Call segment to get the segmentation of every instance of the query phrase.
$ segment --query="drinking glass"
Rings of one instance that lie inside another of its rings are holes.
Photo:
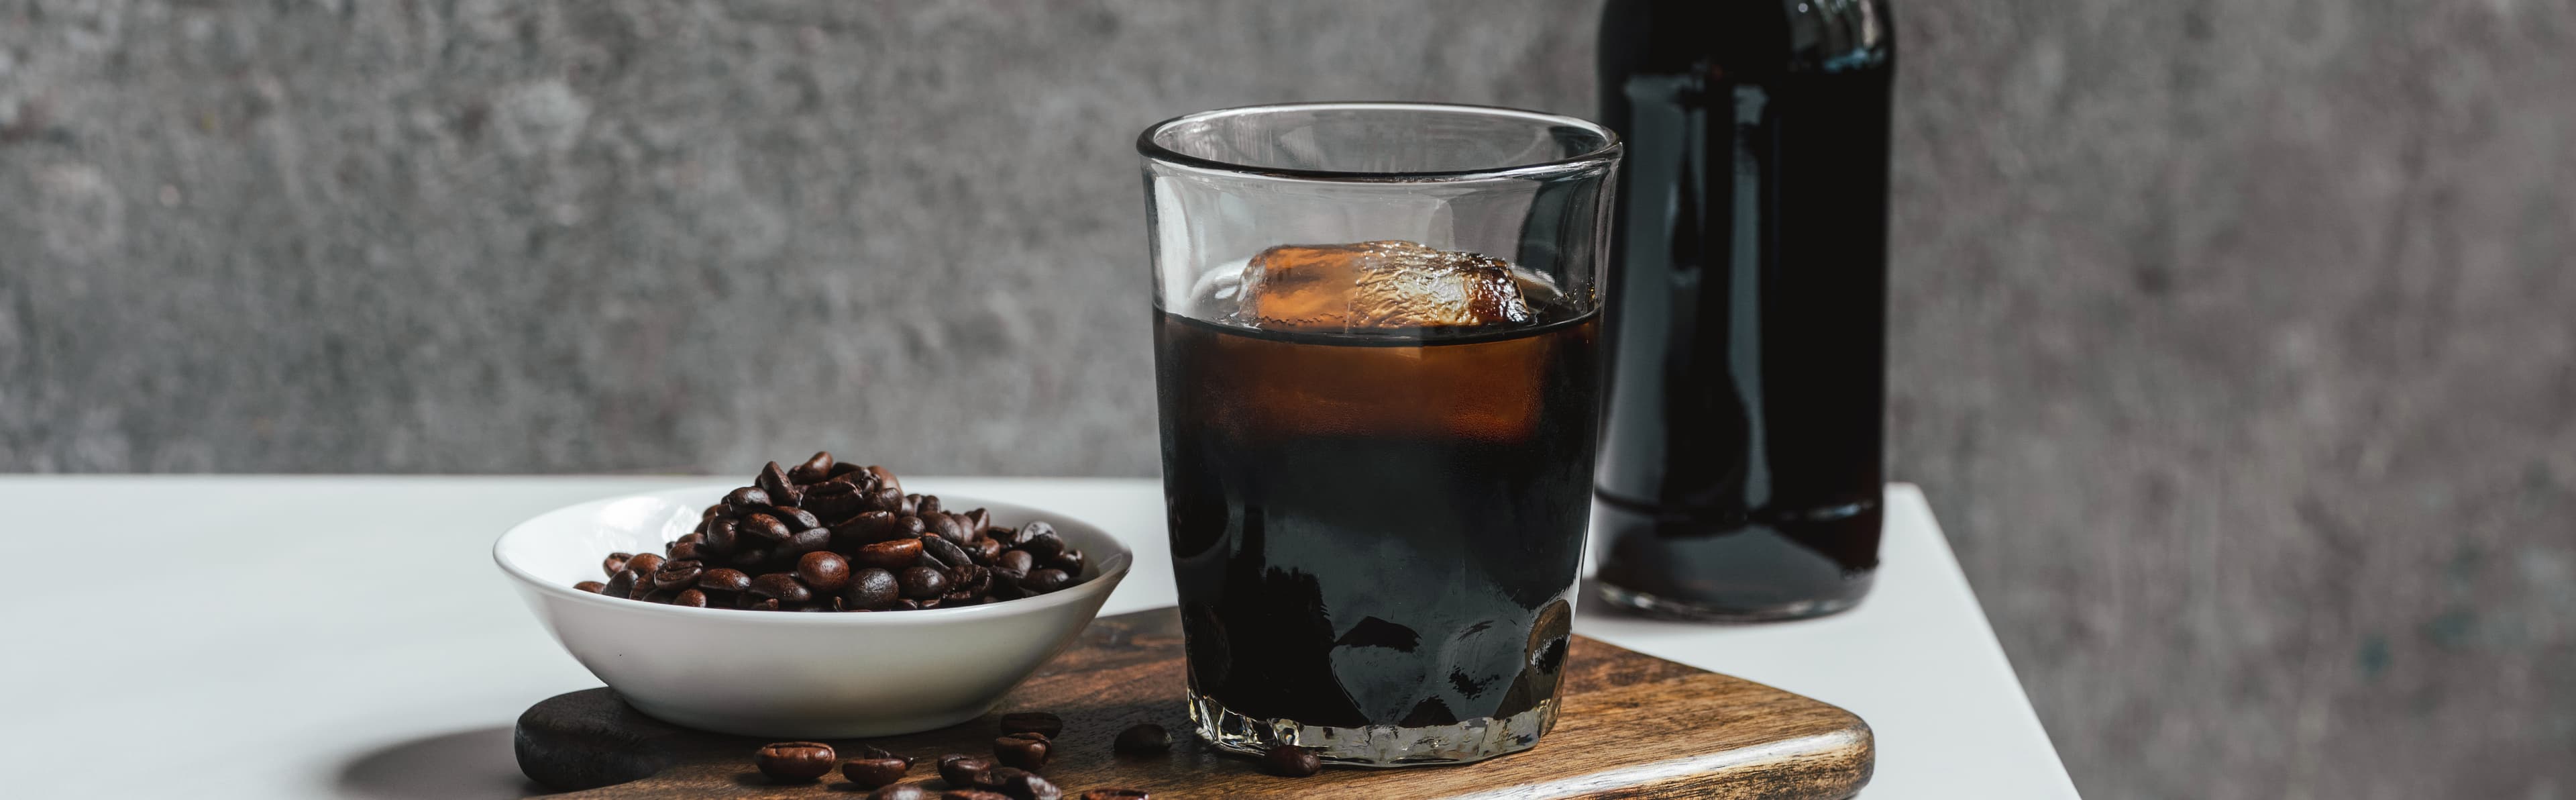
[[[1245,753],[1285,743],[1314,748],[1327,763],[1378,766],[1470,762],[1531,747],[1553,724],[1586,528],[1597,431],[1600,289],[1619,142],[1605,127],[1568,117],[1498,108],[1406,103],[1320,103],[1236,108],[1186,115],[1150,127],[1139,138],[1151,211],[1158,397],[1168,525],[1186,641],[1191,716],[1204,740]]]

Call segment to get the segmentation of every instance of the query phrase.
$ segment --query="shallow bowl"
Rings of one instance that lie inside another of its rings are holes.
[[[1054,593],[970,607],[870,613],[805,613],[681,607],[611,597],[572,588],[577,581],[604,580],[598,564],[611,552],[657,553],[696,525],[703,507],[734,487],[719,484],[595,500],[545,512],[510,529],[494,544],[494,558],[538,617],[573,657],[638,710],[674,724],[721,733],[779,738],[848,738],[896,735],[953,725],[979,716],[1079,635],[1130,569],[1133,555],[1121,542],[1096,527],[1064,514],[998,500],[954,495],[940,496],[945,509],[988,508],[996,526],[1043,520],[1088,557],[1081,583]]]

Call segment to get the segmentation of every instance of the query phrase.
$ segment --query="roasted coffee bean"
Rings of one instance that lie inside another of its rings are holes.
[[[844,519],[862,510],[862,500],[850,484],[834,481],[811,485],[805,492],[799,507],[806,509],[827,522]]]
[[[1118,734],[1113,741],[1113,752],[1129,755],[1146,755],[1168,752],[1172,745],[1172,739],[1168,731],[1161,725],[1148,723],[1132,726]]]
[[[996,568],[1002,571],[1022,575],[1035,568],[1035,559],[1027,550],[1004,550],[994,559]]]
[[[602,570],[606,576],[613,577],[620,571],[626,568],[628,561],[632,558],[632,554],[620,552],[613,552],[602,561]]]
[[[703,570],[697,585],[702,590],[722,592],[741,592],[750,589],[752,580],[749,575],[737,569],[720,567]]]
[[[867,796],[867,800],[938,800],[938,794],[916,783],[899,783],[879,788]]]
[[[700,562],[692,560],[676,560],[667,562],[653,575],[656,588],[674,591],[694,587],[703,575],[704,569]]]
[[[834,457],[827,451],[818,451],[807,460],[787,471],[787,477],[797,483],[804,484],[819,483],[829,476],[836,465]]]
[[[830,772],[837,762],[837,757],[832,747],[825,743],[800,741],[773,743],[762,746],[754,754],[754,765],[765,775],[776,782],[802,782],[815,780]]]
[[[1028,552],[1042,562],[1055,556],[1067,548],[1066,543],[1050,528],[1033,533],[1023,532],[1015,546]],[[1033,523],[1033,525],[1041,525],[1044,523]]]
[[[794,533],[783,521],[769,514],[754,512],[743,517],[739,524],[743,535],[762,539],[773,542],[786,541]]]
[[[703,544],[708,551],[721,555],[733,553],[739,547],[738,522],[730,518],[720,518],[708,523]]]
[[[1002,715],[998,721],[998,730],[1005,735],[1024,733],[1036,733],[1049,738],[1055,737],[1061,734],[1064,724],[1062,718],[1055,714],[1044,712],[1014,712]]]
[[[791,530],[802,531],[825,526],[817,515],[800,508],[788,507],[773,507],[764,512],[776,517],[789,526]]]
[[[1260,760],[1262,769],[1271,774],[1286,777],[1305,777],[1314,775],[1321,770],[1322,764],[1317,754],[1312,749],[1291,745],[1277,745],[1266,751]]]
[[[925,523],[928,530],[941,538],[954,544],[964,544],[967,540],[967,530],[958,518],[945,512],[929,511],[918,515]]]
[[[963,515],[969,530],[979,536],[990,527],[990,515],[987,509],[977,508],[967,512]]]
[[[735,489],[724,498],[724,504],[738,509],[756,506],[766,506],[772,504],[772,499],[767,492],[755,486],[748,486]]]
[[[993,763],[988,759],[961,754],[946,754],[937,761],[937,770],[941,777],[952,787],[964,787],[972,784],[975,776],[994,767]]]
[[[656,590],[653,580],[652,573],[645,573],[637,572],[635,582],[630,588],[627,596],[631,599],[641,600]],[[631,566],[627,572],[635,572]]]
[[[862,547],[856,554],[856,561],[865,565],[891,570],[901,570],[912,566],[921,554],[923,545],[918,538],[903,538],[884,541]]]
[[[1061,800],[1061,791],[1049,781],[1020,768],[1002,766],[986,770],[975,777],[973,784],[975,788],[998,792],[1016,800]]]
[[[1151,795],[1146,790],[1125,788],[1101,788],[1087,791],[1080,796],[1080,800],[1151,800]]]
[[[892,489],[901,495],[901,486],[898,476],[883,467],[871,465],[863,469],[870,475],[876,485],[882,488]]]
[[[777,600],[783,605],[809,602],[812,598],[812,591],[791,573],[780,572],[760,575],[752,579],[749,591],[754,595]]]
[[[1062,570],[1049,568],[1031,570],[1018,584],[1023,588],[1036,593],[1045,593],[1057,591],[1071,584],[1070,576]]]
[[[615,597],[627,597],[641,576],[632,569],[621,568],[618,572],[609,579],[603,586],[600,593]]]
[[[729,562],[738,567],[756,570],[768,564],[773,554],[770,548],[763,546],[747,546],[737,550],[733,555],[729,556]]]
[[[1043,535],[1055,535],[1052,525],[1043,521],[1031,521],[1011,531],[1009,536],[1006,540],[1006,544],[1016,548],[1023,547],[1026,542],[1033,538]]]
[[[1014,800],[1011,796],[997,792],[980,789],[965,788],[948,790],[939,795],[939,800]]]
[[[837,533],[836,547],[854,547],[899,538],[910,538],[895,515],[886,511],[865,511],[852,516],[834,526]]]
[[[605,587],[605,583],[598,581],[583,581],[573,585],[578,590],[595,593],[599,593],[603,591]]]
[[[709,600],[706,594],[701,590],[693,588],[679,591],[670,603],[674,605],[689,607],[707,607]]]
[[[773,505],[788,506],[796,505],[801,500],[801,492],[790,479],[786,471],[775,460],[767,463],[755,480],[755,485],[769,496]]]
[[[912,771],[912,762],[897,758],[854,758],[841,763],[841,776],[863,788],[872,789],[902,780],[905,772]]]
[[[938,597],[946,592],[948,581],[941,571],[928,567],[914,566],[903,570],[897,575],[902,593],[906,598],[925,600]]]
[[[969,564],[951,570],[949,574],[953,592],[960,591],[979,596],[989,593],[992,578],[989,569],[977,565]]]
[[[844,597],[849,607],[872,610],[886,607],[896,601],[900,595],[899,581],[892,572],[882,568],[865,567],[852,572]]]
[[[920,602],[909,598],[903,598],[896,601],[889,610],[917,610],[923,607]]]
[[[908,516],[918,516],[919,495],[906,495],[898,501],[897,509],[898,513]]]
[[[1069,574],[1079,574],[1083,567],[1086,559],[1081,551],[1070,549],[1065,549],[1047,561],[1048,566],[1065,571]]]
[[[739,607],[745,610],[764,611],[778,611],[782,609],[782,604],[776,599],[759,598],[755,595],[746,592],[741,598]]]
[[[924,552],[938,559],[944,566],[951,567],[965,566],[971,563],[971,558],[967,552],[956,544],[941,536],[927,536],[920,539]]]
[[[1001,542],[989,536],[979,536],[973,540],[972,554],[976,563],[991,565],[1004,550]]]
[[[850,585],[851,571],[848,562],[840,555],[829,552],[810,552],[801,556],[795,573],[796,577],[816,592],[828,593],[837,592]]]
[[[902,494],[898,488],[881,486],[873,489],[863,489],[861,493],[865,501],[866,507],[872,510],[881,510],[901,514],[903,505]]]
[[[643,553],[630,557],[626,563],[626,568],[637,571],[641,575],[648,575],[659,569],[666,561],[665,557],[657,554]]]
[[[1007,766],[1028,770],[1036,770],[1042,768],[1048,758],[1051,745],[1049,737],[1035,732],[1012,733],[994,740],[993,747],[996,760]]]
[[[649,591],[636,599],[646,602],[661,604],[669,604],[675,601],[677,592],[658,588]]]
[[[913,495],[915,514],[926,517],[931,517],[941,512],[941,506],[939,500],[935,495]]]
[[[673,545],[684,544],[697,544],[703,541],[704,534],[699,532],[693,532],[688,534],[685,534],[674,541]]]
[[[703,545],[697,542],[685,541],[671,543],[668,550],[668,558],[673,561],[679,561],[683,560],[694,561],[700,560],[706,555]],[[694,536],[699,534],[690,534]]]
[[[827,550],[831,545],[830,531],[825,528],[812,528],[797,532],[786,542],[775,548],[780,557],[799,557],[805,554]]]

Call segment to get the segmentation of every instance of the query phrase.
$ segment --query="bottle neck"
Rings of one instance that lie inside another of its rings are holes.
[[[1697,73],[1716,80],[1760,82],[1782,73],[1846,72],[1878,66],[1894,57],[1893,23],[1884,0],[1611,0],[1604,12],[1599,41],[1600,59],[1606,73]]]

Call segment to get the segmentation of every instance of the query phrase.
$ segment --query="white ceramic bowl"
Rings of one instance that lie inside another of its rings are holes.
[[[974,719],[1078,636],[1129,570],[1133,554],[1100,529],[1065,515],[996,500],[943,494],[943,508],[988,508],[997,526],[1043,519],[1089,559],[1081,583],[1055,593],[977,606],[879,613],[798,613],[679,607],[614,598],[571,588],[576,582],[603,579],[598,565],[609,552],[663,552],[663,545],[693,529],[705,505],[735,487],[720,484],[590,501],[547,512],[509,529],[494,545],[494,559],[551,632],[575,658],[637,709],[657,718],[691,728],[741,735],[786,738],[848,738],[894,735],[938,728]]]

